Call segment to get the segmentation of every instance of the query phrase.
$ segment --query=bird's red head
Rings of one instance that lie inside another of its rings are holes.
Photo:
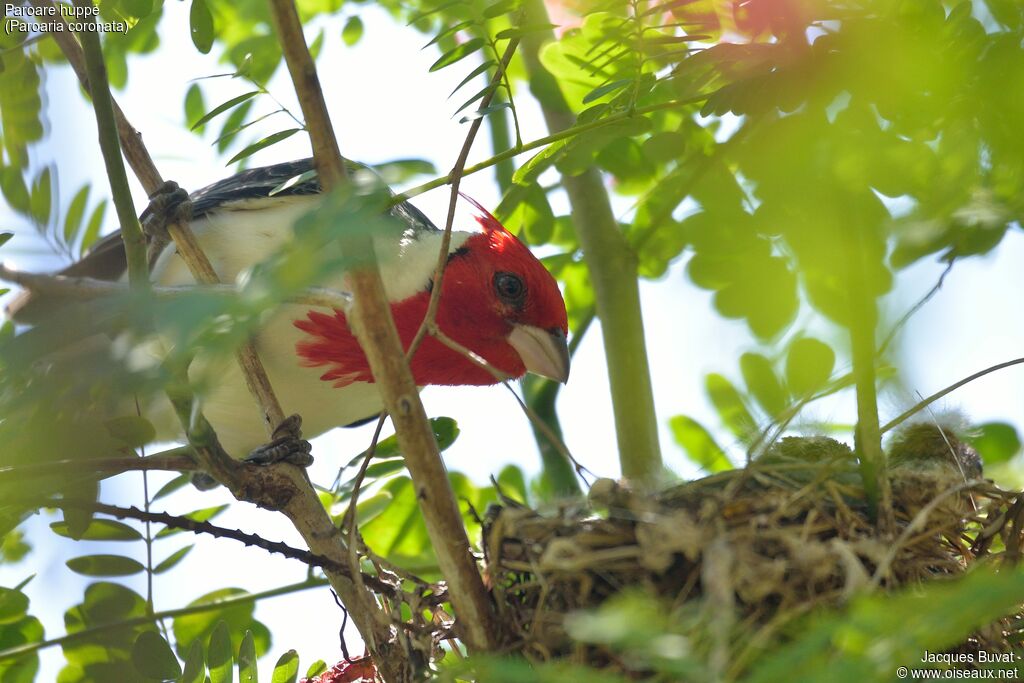
[[[530,371],[564,382],[568,378],[569,361],[566,343],[567,319],[565,305],[555,280],[531,251],[476,202],[469,200],[478,208],[481,231],[470,235],[450,256],[444,275],[436,322],[442,333],[480,356],[501,372],[517,378]],[[295,322],[296,326],[311,335],[296,346],[304,364],[328,368],[321,378],[343,386],[356,381],[373,381],[368,364],[341,311],[330,315],[311,311],[306,318]],[[493,375],[428,334],[410,363],[417,385],[482,385],[496,383]],[[408,348],[426,314],[433,282],[428,280],[420,292],[390,305],[404,348]]]

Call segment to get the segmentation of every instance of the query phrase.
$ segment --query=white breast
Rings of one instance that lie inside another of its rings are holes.
[[[304,436],[309,439],[337,426],[345,425],[380,412],[383,405],[374,384],[355,383],[340,389],[318,378],[325,369],[302,367],[295,353],[295,344],[304,335],[291,323],[305,317],[310,307],[285,305],[271,315],[253,340],[285,413],[302,415]],[[192,223],[193,231],[223,282],[234,282],[250,267],[270,257],[292,239],[294,222],[316,204],[317,196],[283,197],[270,206],[264,202],[259,210],[227,210],[201,217]],[[243,457],[267,439],[260,412],[249,394],[234,358],[198,354],[189,373],[198,384],[209,387],[201,397],[203,413],[217,431],[223,445],[233,457]],[[442,234],[423,232],[396,245],[393,239],[374,240],[388,299],[401,300],[423,290],[434,271]],[[161,255],[153,267],[153,279],[161,285],[186,285],[195,281],[171,245]],[[181,431],[166,399],[160,398],[148,414],[162,439],[177,440]],[[453,231],[450,252],[460,247],[472,233]],[[323,286],[343,287],[344,273],[340,273]],[[158,345],[136,351],[150,356],[163,354]]]

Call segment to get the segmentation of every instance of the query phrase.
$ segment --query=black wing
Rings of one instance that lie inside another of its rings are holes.
[[[259,210],[258,200],[278,197],[309,195],[318,194],[323,190],[314,172],[313,158],[299,160],[250,169],[212,184],[190,194],[193,218],[198,218],[224,208],[242,208]],[[62,270],[59,274],[76,277],[85,277],[113,281],[123,276],[127,268],[126,257],[120,231],[115,231],[96,242],[82,259]],[[390,213],[407,225],[412,233],[440,230],[418,209],[406,201],[392,207]],[[8,306],[8,314],[28,322],[36,317],[37,297],[20,296]],[[372,169],[361,163],[344,160],[350,173]],[[304,175],[309,176],[284,188],[285,183]]]

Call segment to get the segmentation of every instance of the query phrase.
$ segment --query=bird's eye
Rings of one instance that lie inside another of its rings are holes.
[[[526,287],[522,280],[515,274],[504,272],[495,273],[494,280],[494,287],[499,297],[506,303],[513,305],[518,305],[522,303],[526,293]]]

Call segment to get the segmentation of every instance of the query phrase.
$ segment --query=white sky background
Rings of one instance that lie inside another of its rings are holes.
[[[395,23],[382,9],[360,5],[367,32],[358,46],[348,49],[338,40],[343,20],[324,21],[327,37],[318,67],[342,152],[367,163],[412,157],[431,158],[442,173],[452,165],[468,129],[449,116],[458,104],[445,98],[472,66],[469,62],[428,75],[437,51],[419,49],[429,38]],[[907,394],[882,396],[883,421],[930,393],[985,367],[1021,355],[1024,321],[1019,313],[1024,293],[1024,233],[1013,229],[993,255],[958,262],[940,293],[907,325],[902,363]],[[754,344],[742,323],[721,320],[712,310],[710,294],[689,284],[678,261],[662,280],[640,284],[665,463],[684,477],[696,474],[666,428],[670,416],[685,412],[716,430],[719,423],[702,390],[704,374],[716,370],[738,381],[737,357]],[[114,95],[141,133],[162,174],[192,191],[229,174],[209,143],[184,129],[182,101],[191,78],[229,70],[195,51],[188,37],[188,4],[165,3],[161,46],[153,55],[132,58],[127,90]],[[446,455],[447,466],[483,483],[507,463],[519,464],[530,476],[539,472],[539,460],[527,420],[505,388],[427,388],[422,394],[429,414],[457,418],[463,434]],[[211,590],[232,585],[255,592],[304,579],[304,566],[232,542],[182,535],[157,543],[155,562],[187,542],[198,545],[178,568],[155,580],[156,609],[178,608]],[[568,447],[583,464],[601,476],[618,476],[613,420],[599,329],[595,326],[576,355],[570,383],[563,389],[558,406]],[[54,68],[47,73],[49,139],[34,152],[36,164],[58,163],[63,210],[82,181],[93,179],[92,201],[108,192],[95,136],[95,123],[69,68]],[[49,638],[63,634],[63,611],[79,601],[89,580],[65,568],[67,557],[102,552],[143,555],[143,544],[74,543],[59,539],[45,529],[51,518],[35,517],[25,527],[35,549],[22,564],[0,566],[0,585],[12,586],[34,571],[40,572],[26,590]],[[302,671],[317,658],[332,663],[341,657],[337,636],[341,615],[326,587],[261,602],[256,613],[276,637],[262,668],[268,673],[277,657],[291,647],[299,651]],[[1005,420],[1024,426],[1023,370],[1015,368],[988,377],[956,392],[941,407],[961,410],[973,421]],[[314,441],[313,481],[329,484],[338,466],[369,445],[372,427],[337,431]],[[285,518],[240,503],[216,520],[222,526],[258,532],[266,538],[302,545]],[[21,268],[43,270],[59,264],[43,258],[28,226],[0,206],[1,227],[18,232],[1,256]],[[928,261],[900,273],[895,293],[884,302],[889,320],[894,319],[933,284],[942,267]],[[228,501],[224,491],[203,494],[187,489],[154,506],[178,514]],[[131,474],[103,483],[104,500],[142,505],[141,475]],[[252,158],[252,166],[309,156],[307,139],[298,135]],[[847,397],[810,407],[806,419],[853,423],[853,402]],[[499,199],[491,171],[465,178],[462,190],[493,208]],[[203,83],[208,109],[248,89],[245,84],[217,78]],[[446,187],[413,200],[436,222],[442,223],[449,195]],[[520,103],[524,142],[547,134],[538,110]],[[299,109],[282,67],[269,87],[273,94],[296,113]],[[54,680],[63,660],[58,648],[44,650],[39,681]],[[487,126],[480,133],[469,163],[491,156]],[[254,138],[289,125],[275,116]],[[137,209],[143,209],[146,197],[133,178]],[[353,653],[361,651],[353,627],[346,633]],[[151,474],[150,490],[154,492],[169,475]],[[127,583],[144,596],[144,579],[136,577]],[[114,212],[109,208],[105,228],[114,229]],[[557,197],[554,208],[565,210],[564,197]],[[271,106],[257,99],[257,112]]]

